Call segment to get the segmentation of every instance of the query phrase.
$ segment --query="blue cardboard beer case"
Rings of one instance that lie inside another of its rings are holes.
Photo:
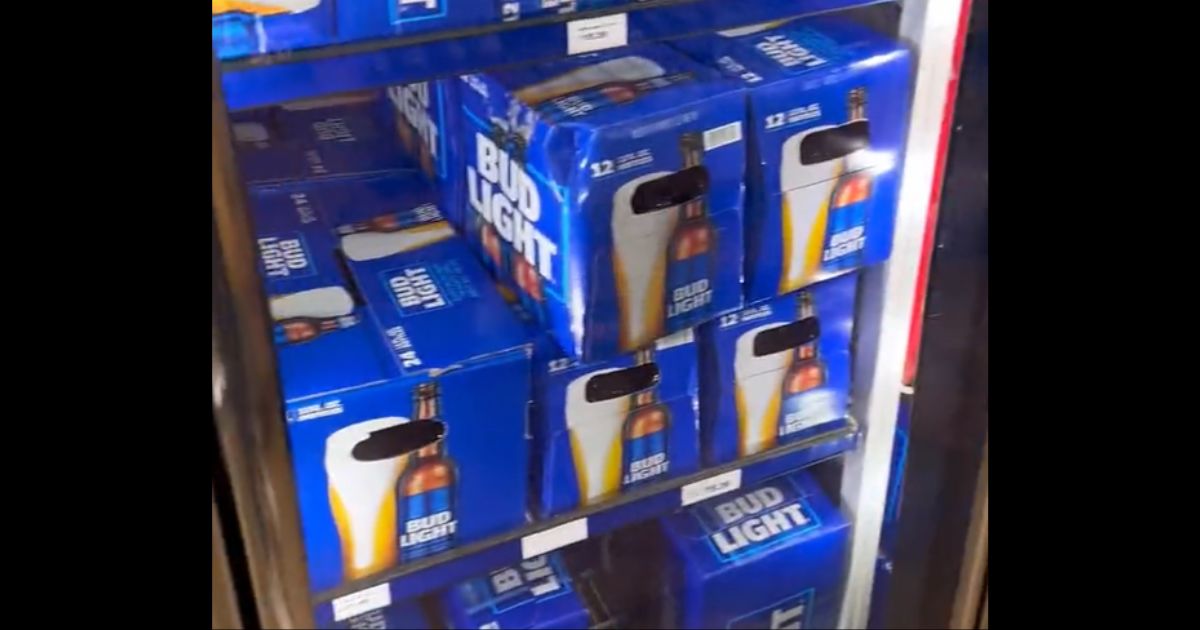
[[[231,117],[235,148],[243,181],[252,186],[281,185],[367,176],[415,166],[397,142],[391,108],[380,90],[369,91],[236,113]]]
[[[746,233],[746,298],[748,303],[787,293],[845,271],[885,260],[890,253],[909,94],[910,55],[900,44],[848,21],[819,16],[737,36],[712,34],[680,41],[676,46],[742,82],[748,89],[750,147]]]
[[[522,302],[570,356],[593,362],[638,349],[667,334],[684,329],[741,305],[742,194],[745,156],[742,142],[743,96],[737,83],[663,45],[649,45],[575,56],[545,64],[462,77],[461,90],[466,188],[465,235],[492,269],[519,289]]]
[[[299,203],[293,191],[269,190],[255,196],[255,213],[263,271],[277,329],[277,352],[311,587],[319,591],[516,527],[526,521],[528,453],[529,350],[524,331],[477,262],[440,216],[424,207],[401,213],[385,222],[353,220],[334,231],[307,202]]]
[[[533,430],[535,452],[542,458],[536,485],[540,500],[540,513],[547,517],[604,501],[633,488],[696,472],[700,466],[698,407],[697,348],[691,328],[663,337],[635,353],[588,364],[568,358],[542,333],[535,347]]]
[[[267,2],[256,0],[212,0],[212,41],[218,58],[225,59],[318,46],[335,41],[333,0],[274,0]]]
[[[460,174],[460,140],[459,109],[457,96],[459,83],[458,79],[440,79],[431,81],[392,86],[386,90],[395,110],[395,122],[402,148],[418,164],[421,171],[436,187],[441,199],[440,207],[446,217],[457,229],[461,229],[463,183]]]
[[[560,553],[554,552],[526,560],[517,565],[500,569],[451,587],[442,597],[443,606],[451,629],[499,628],[517,630],[585,630],[591,626],[591,616],[584,600],[578,592]]]
[[[365,39],[410,35],[426,32],[477,26],[499,21],[498,0],[351,0],[338,2],[336,7],[338,36],[342,41],[355,41]]]
[[[711,465],[730,461],[846,426],[852,369],[850,352],[856,291],[856,274],[852,273],[807,287],[802,291],[753,304],[739,312],[725,315],[699,328],[701,362],[701,426],[705,462]]]
[[[802,471],[773,478],[755,486],[715,497],[662,520],[662,525],[673,561],[669,563],[667,614],[674,617],[664,627],[752,629],[757,628],[833,628],[837,626],[850,525],[809,474]]]
[[[533,346],[533,389],[531,409],[534,461],[532,486],[538,499],[538,514],[547,518],[584,506],[600,503],[629,489],[691,473],[699,469],[698,353],[692,328],[660,339],[635,353],[589,363],[567,357],[545,331],[539,329],[534,318],[516,301],[516,291],[502,282],[496,284],[525,325]]]

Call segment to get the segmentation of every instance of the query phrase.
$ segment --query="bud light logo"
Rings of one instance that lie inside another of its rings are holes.
[[[478,131],[475,135],[476,153],[475,166],[467,165],[467,179],[470,205],[484,221],[493,225],[498,235],[518,252],[547,280],[553,281],[555,257],[558,253],[557,245],[536,227],[541,215],[541,202],[535,182],[519,162],[512,160],[507,152],[501,150],[492,140]]]
[[[767,607],[734,619],[725,627],[735,630],[765,629],[776,630],[803,630],[811,627],[810,622],[812,606],[815,593],[813,589],[808,589],[798,594],[775,603]]]
[[[803,70],[815,68],[828,63],[828,59],[819,56],[807,47],[801,45],[786,35],[776,34],[766,36],[756,43],[755,48],[767,57],[785,68],[796,70]]]
[[[316,269],[308,253],[303,237],[299,232],[286,235],[275,235],[258,238],[258,245],[264,273],[268,279],[289,279],[307,277],[316,274]]]
[[[750,553],[758,553],[778,545],[787,540],[820,527],[820,520],[802,497],[798,489],[790,479],[780,479],[776,483],[762,486],[732,498],[707,503],[692,512],[707,532],[710,546],[722,562],[732,561]]]
[[[398,309],[405,315],[414,315],[446,307],[448,303],[433,274],[423,265],[418,265],[386,273],[386,282]]]
[[[493,611],[501,613],[525,604],[542,600],[570,592],[569,582],[557,556],[543,555],[522,562],[517,566],[505,568],[491,573],[487,580],[487,585],[491,600],[490,604]]]
[[[438,127],[431,108],[431,90],[428,81],[414,84],[395,86],[388,88],[387,93],[395,108],[405,123],[413,129],[433,161],[437,163],[440,154],[439,150],[440,136]]]

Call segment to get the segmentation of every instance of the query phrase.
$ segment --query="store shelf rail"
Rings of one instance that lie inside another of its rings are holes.
[[[697,473],[647,486],[598,505],[586,507],[552,519],[537,522],[508,533],[460,547],[452,551],[399,567],[316,594],[314,598],[316,620],[319,627],[331,627],[349,610],[354,610],[356,600],[396,602],[441,589],[491,570],[588,538],[598,537],[627,525],[667,515],[702,496],[713,496],[830,459],[854,448],[860,438],[857,424],[851,421],[848,426],[726,464],[705,469]]]
[[[519,22],[343,44],[238,59],[221,64],[224,93],[231,111],[336,93],[373,88],[471,72],[493,67],[550,60],[573,54],[567,25],[578,20],[627,15],[627,45],[663,40],[877,3],[881,0],[779,0],[733,3],[726,0],[650,0],[622,7],[553,16]]]

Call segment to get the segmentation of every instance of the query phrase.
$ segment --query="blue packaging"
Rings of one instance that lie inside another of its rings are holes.
[[[451,175],[461,172],[459,142],[460,136],[458,93],[459,81],[455,79],[437,80],[389,87],[387,93],[395,111],[395,123],[402,149],[418,164],[421,171],[436,187],[440,195],[443,212],[452,225],[461,230],[462,222],[462,179]]]
[[[698,471],[699,465],[697,349],[692,330],[688,329],[662,338],[635,353],[589,364],[567,358],[545,334],[538,334],[534,354],[533,434],[535,451],[541,458],[535,485],[540,499],[540,513],[547,517],[606,500],[631,489]]]
[[[492,571],[488,574],[451,587],[444,595],[442,600],[451,629],[499,628],[517,630],[551,630],[588,629],[592,623],[588,609],[576,588],[560,553],[554,552],[526,560],[517,565]]]
[[[334,41],[334,0],[275,0],[268,2],[253,0],[212,0],[212,41],[218,58],[225,59],[325,45]]]
[[[715,497],[661,521],[672,559],[669,564],[667,612],[672,618],[664,627],[689,628],[837,628],[850,526],[811,476],[803,471],[777,477],[752,487]]]
[[[536,326],[536,320],[517,302],[516,291],[501,281],[496,285],[525,325],[533,346],[533,390],[531,408],[534,461],[532,486],[539,500],[539,514],[546,518],[584,506],[602,502],[632,488],[692,473],[699,469],[698,375],[698,349],[691,328],[665,337],[633,354],[590,363],[566,357],[551,337]]]
[[[909,94],[910,55],[900,44],[853,23],[835,18],[818,17],[737,36],[714,34],[679,41],[676,46],[748,87],[750,153],[746,232],[746,300],[752,302],[787,293],[842,272],[885,260],[890,253]]]
[[[427,630],[434,627],[417,600],[403,600],[338,620],[336,610],[330,606],[318,606],[315,612],[315,624],[318,628],[340,630]]]
[[[808,287],[802,291],[761,302],[736,313],[725,315],[698,328],[701,348],[701,424],[705,462],[711,466],[846,426],[851,377],[851,345],[857,276],[850,274]]]
[[[374,38],[411,35],[426,32],[477,26],[500,21],[497,0],[353,0],[338,2],[336,7],[338,36],[343,42]]]
[[[236,113],[231,117],[235,148],[243,181],[250,186],[282,185],[368,176],[413,167],[414,163],[404,153],[396,139],[391,108],[381,91],[371,91]]]
[[[277,351],[311,589],[320,591],[520,526],[526,521],[528,453],[529,350],[524,331],[468,249],[429,205],[393,214],[385,230],[355,214],[329,199],[338,190],[354,191],[359,182],[339,182],[299,199],[296,190],[263,190],[253,196],[264,278],[277,326],[295,325],[297,333],[278,336]],[[328,219],[352,221],[331,228]],[[314,210],[313,198],[326,210]]]
[[[520,291],[523,303],[554,336],[567,355],[593,361],[632,351],[659,338],[740,306],[741,212],[745,154],[741,138],[744,98],[736,83],[660,44],[576,56],[512,70],[464,76],[461,88],[466,188],[465,235],[499,277],[509,279]]]

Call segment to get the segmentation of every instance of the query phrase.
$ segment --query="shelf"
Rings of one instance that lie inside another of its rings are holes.
[[[236,110],[322,95],[397,84],[476,71],[485,68],[549,60],[568,55],[566,22],[621,13],[628,13],[628,44],[656,41],[875,3],[880,0],[778,0],[732,4],[727,0],[650,0],[630,6],[568,14],[473,28],[359,42],[238,59],[221,64],[222,82],[228,108]]]
[[[656,484],[628,493],[605,503],[580,509],[549,520],[537,522],[509,533],[460,547],[452,551],[386,571],[370,578],[347,583],[340,587],[318,593],[314,598],[317,622],[332,620],[332,600],[387,583],[392,602],[411,598],[461,582],[492,569],[515,563],[523,559],[523,548],[533,540],[555,538],[556,532],[585,530],[586,534],[560,546],[599,536],[631,524],[659,517],[673,512],[682,506],[685,487],[696,488],[705,481],[721,475],[736,476],[732,471],[740,471],[740,485],[744,487],[774,476],[828,459],[854,448],[859,436],[857,425],[851,421],[847,427],[690,475]],[[557,547],[530,554],[536,555]]]

